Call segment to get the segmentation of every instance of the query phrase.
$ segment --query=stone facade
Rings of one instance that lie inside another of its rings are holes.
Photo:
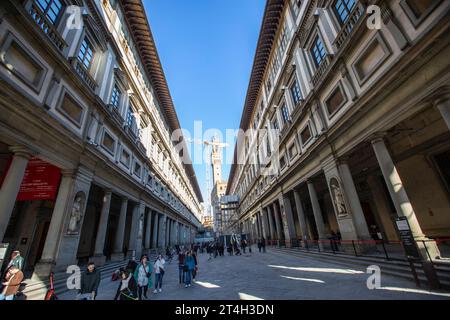
[[[273,1],[267,4],[240,129],[272,129],[267,133],[246,134],[243,144],[249,147],[234,154],[239,161],[232,166],[226,194],[237,194],[240,199],[240,219],[244,232],[255,238],[262,236],[288,246],[296,246],[304,240],[328,240],[332,233],[340,233],[342,240],[398,242],[395,219],[406,216],[419,247],[425,243],[432,259],[441,255],[432,238],[448,238],[450,233],[449,116],[450,105],[449,40],[449,1],[428,1],[419,7],[416,1]],[[373,21],[372,8],[380,11],[379,28],[370,28],[368,22]],[[277,163],[275,174],[266,175],[264,170],[267,163]],[[256,153],[258,162],[251,162]],[[278,28],[272,28],[275,19]]]
[[[107,259],[120,260],[126,257],[137,257],[148,250],[193,241],[192,233],[200,226],[201,195],[192,167],[184,162],[169,135],[179,127],[166,82],[160,80],[163,72],[158,59],[149,64],[148,60],[158,57],[149,26],[136,28],[130,16],[146,15],[141,3],[129,5],[128,1],[30,1],[4,1],[0,6],[0,40],[2,55],[0,63],[0,174],[2,181],[0,192],[0,240],[9,243],[11,248],[19,248],[26,260],[26,269],[39,279],[45,279],[52,270],[64,270],[67,265],[86,262],[91,259],[101,266]],[[16,201],[29,161],[36,158],[60,169],[60,180],[55,199]]]

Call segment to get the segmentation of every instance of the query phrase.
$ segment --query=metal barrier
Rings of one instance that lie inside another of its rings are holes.
[[[369,240],[338,240],[334,239],[312,240],[295,239],[285,240],[272,239],[266,240],[266,245],[280,247],[291,247],[306,251],[319,252],[327,252],[335,254],[344,254],[365,257],[380,257],[389,260],[405,260],[406,258],[404,247],[401,241]],[[435,243],[439,249],[440,253],[440,258],[450,258],[450,237],[448,238],[441,238],[426,240],[420,240],[416,242],[423,245],[430,261],[438,261],[437,257],[432,257],[428,249],[429,243]]]

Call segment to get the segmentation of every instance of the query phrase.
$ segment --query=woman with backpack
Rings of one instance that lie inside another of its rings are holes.
[[[148,289],[149,285],[151,288],[151,278],[152,272],[151,267],[148,263],[148,258],[145,254],[141,258],[140,262],[136,268],[134,273],[134,277],[136,282],[138,286],[138,292],[139,300],[142,300],[142,292],[145,299],[148,299],[147,294]]]
[[[129,272],[129,270],[123,270],[121,274],[121,280],[115,296],[114,300],[137,300],[137,284],[134,277],[132,273]]]

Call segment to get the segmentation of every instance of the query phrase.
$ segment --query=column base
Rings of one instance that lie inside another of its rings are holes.
[[[118,262],[116,261],[121,261],[125,260],[125,256],[123,252],[116,252],[118,253],[113,253],[111,256],[111,261]]]
[[[33,274],[31,279],[34,281],[46,281],[49,279],[50,275],[53,270],[55,265],[55,261],[40,261],[35,265]]]
[[[103,266],[106,262],[106,258],[103,254],[100,254],[96,255],[92,256],[94,257],[90,257],[89,261],[90,261],[94,263],[96,267]]]
[[[425,237],[420,239],[416,240],[417,245],[422,256],[423,260],[430,260],[440,259],[441,257],[440,251],[435,241],[429,239]]]
[[[134,260],[138,259],[136,257],[136,251],[134,250],[128,250],[126,257],[128,259]]]

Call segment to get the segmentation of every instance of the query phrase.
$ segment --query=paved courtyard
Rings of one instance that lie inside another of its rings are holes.
[[[178,268],[176,259],[171,263],[166,265],[166,272],[163,282],[163,292],[156,294],[149,290],[149,300],[176,300],[181,299],[194,300],[279,299],[428,299],[450,299],[450,293],[438,292],[431,292],[424,289],[417,289],[413,282],[384,275],[381,279],[381,288],[373,290],[367,288],[366,283],[369,276],[364,269],[358,267],[350,268],[330,262],[318,261],[313,255],[301,258],[284,253],[268,250],[266,254],[256,252],[240,256],[231,256],[218,257],[209,261],[206,253],[199,255],[199,271],[196,284],[189,288],[185,288],[178,283]],[[98,299],[105,300],[113,299],[119,283],[107,279],[102,281],[99,291]],[[74,299],[77,293],[73,291],[60,295],[60,299]]]

